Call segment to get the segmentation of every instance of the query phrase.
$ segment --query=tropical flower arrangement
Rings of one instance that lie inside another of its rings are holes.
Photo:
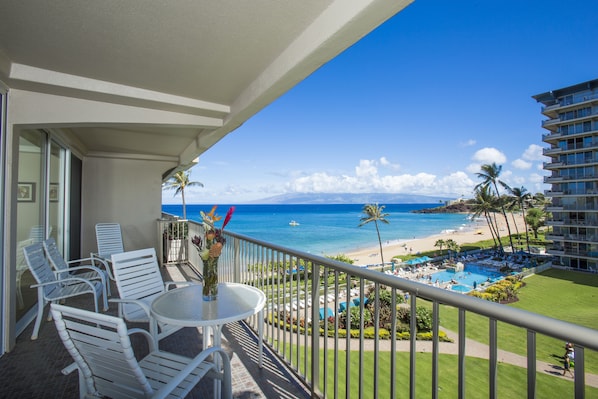
[[[213,206],[209,213],[200,212],[205,232],[204,239],[196,235],[191,240],[192,244],[197,250],[203,262],[203,300],[210,301],[217,299],[218,291],[218,261],[224,245],[226,241],[223,235],[224,229],[229,222],[235,209],[234,207],[229,208],[222,224],[222,228],[216,228],[214,224],[223,219],[215,214],[217,206]]]

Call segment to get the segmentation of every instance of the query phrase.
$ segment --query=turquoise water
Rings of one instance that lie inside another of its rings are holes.
[[[354,204],[290,205],[235,205],[236,209],[232,218],[226,229],[233,232],[286,247],[320,255],[335,255],[361,249],[374,247],[378,245],[376,232],[373,222],[359,228],[363,205]],[[386,218],[390,223],[379,225],[382,242],[394,243],[439,234],[444,230],[468,229],[473,227],[466,215],[460,214],[427,214],[411,213],[412,210],[434,207],[438,204],[387,204],[383,212],[390,214]],[[200,211],[209,212],[211,205],[187,205],[187,219],[200,221]],[[182,217],[182,205],[162,205],[163,212]],[[216,213],[220,216],[225,216],[229,205],[220,205]],[[297,222],[297,226],[288,225],[293,220]]]
[[[473,264],[466,264],[463,271],[459,272],[455,272],[448,270],[437,272],[432,274],[432,282],[438,281],[440,283],[446,283],[452,280],[457,282],[452,286],[452,290],[466,293],[474,289],[474,281],[478,287],[485,282],[495,282],[505,277],[504,274],[489,269],[484,267]]]

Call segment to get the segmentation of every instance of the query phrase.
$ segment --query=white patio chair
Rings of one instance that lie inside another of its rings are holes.
[[[111,273],[107,262],[102,259],[85,258],[68,261],[66,261],[58,249],[56,242],[53,237],[43,241],[43,246],[49,261],[54,270],[60,273],[58,278],[73,277],[78,277],[90,280],[101,280],[106,290],[107,295],[111,296],[110,279],[114,279]],[[104,266],[101,268],[94,266],[95,261]],[[77,266],[70,266],[73,264],[77,264]]]
[[[19,309],[24,308],[24,302],[22,294],[21,283],[23,274],[28,270],[27,263],[25,259],[23,249],[28,246],[34,243],[34,239],[29,238],[21,241],[17,243],[16,262],[16,278],[17,300]]]
[[[222,381],[222,398],[232,398],[230,359],[221,348],[213,347],[204,350],[193,358],[159,350],[148,332],[141,329],[127,329],[125,322],[120,318],[56,304],[52,304],[51,309],[59,335],[76,364],[79,376],[80,397],[144,398],[185,397],[204,376],[208,375]],[[129,336],[134,333],[141,333],[147,338],[149,349],[148,355],[138,361],[132,348]],[[214,363],[216,359],[223,365],[222,370]]]
[[[72,277],[61,279],[53,272],[44,255],[44,252],[41,241],[28,246],[23,249],[25,259],[29,268],[37,283],[31,286],[32,288],[36,287],[38,292],[38,307],[36,320],[31,339],[33,340],[37,339],[45,306],[48,303],[85,294],[92,294],[94,298],[95,311],[98,312],[98,302],[100,295],[103,299],[104,311],[108,310],[108,306],[105,289],[102,281],[92,281],[77,277]]]
[[[124,252],[124,246],[122,236],[121,227],[119,223],[99,223],[95,225],[97,249],[97,252],[91,254],[92,258],[99,258],[111,263],[111,255]]]
[[[163,281],[154,248],[140,249],[112,255],[113,271],[120,299],[111,299],[111,302],[118,303],[119,316],[130,322],[149,323],[149,331],[157,342],[162,339],[181,329],[182,327],[158,323],[151,317],[150,306],[154,299],[174,286],[190,285],[195,283],[186,281],[182,282]]]

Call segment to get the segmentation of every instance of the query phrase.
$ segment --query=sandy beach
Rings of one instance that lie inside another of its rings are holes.
[[[383,242],[384,262],[389,262],[395,256],[415,254],[419,252],[434,250],[439,248],[434,246],[437,240],[441,239],[445,240],[452,239],[460,245],[479,241],[493,239],[486,221],[482,221],[475,224],[472,228],[442,233],[423,238],[418,238],[410,240],[401,240],[400,242],[389,244]],[[361,266],[379,264],[381,260],[379,246],[375,246],[361,250],[346,253],[349,258],[354,260],[354,264]],[[526,232],[522,215],[515,215],[515,220],[520,233]],[[501,237],[508,234],[503,216],[498,216],[499,220],[499,226]],[[512,235],[518,231],[515,228],[511,215],[508,215]],[[381,229],[385,228],[384,224]]]

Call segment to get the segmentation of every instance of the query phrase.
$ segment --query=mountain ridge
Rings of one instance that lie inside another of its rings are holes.
[[[398,204],[402,203],[435,204],[443,204],[447,201],[455,198],[453,197],[428,196],[412,194],[365,193],[354,194],[346,193],[294,193],[278,195],[248,202],[246,204],[332,204],[336,203],[341,204],[356,204],[377,203],[381,204],[388,203]]]

